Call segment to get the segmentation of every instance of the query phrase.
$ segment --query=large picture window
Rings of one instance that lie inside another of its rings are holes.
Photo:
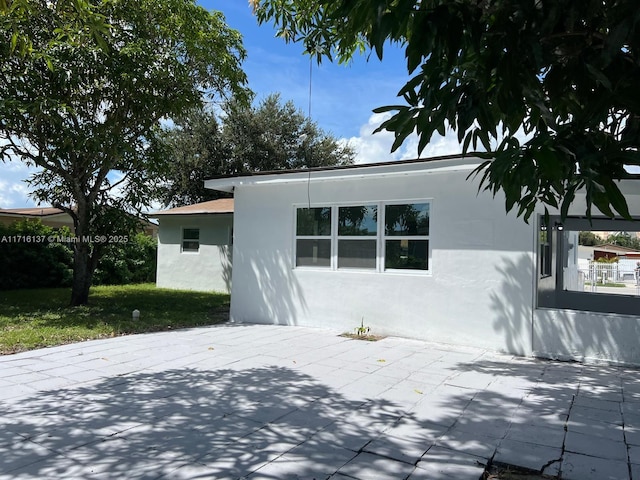
[[[425,201],[413,203],[387,203],[315,207],[311,208],[299,207],[295,210],[296,225],[295,230],[295,267],[322,267],[334,270],[341,269],[352,269],[376,271],[417,271],[428,272],[430,268],[429,230],[430,212],[430,204]]]

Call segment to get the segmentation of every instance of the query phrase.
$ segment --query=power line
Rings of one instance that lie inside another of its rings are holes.
[[[310,54],[309,69],[309,90],[308,111],[308,116],[310,122],[311,120],[311,111],[312,89],[312,66],[313,58]]]

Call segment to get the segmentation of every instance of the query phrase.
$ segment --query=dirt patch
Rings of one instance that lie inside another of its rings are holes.
[[[556,476],[545,475],[533,470],[510,465],[503,464],[495,465],[495,464],[487,467],[481,479],[482,480],[557,480]]]
[[[338,336],[359,340],[368,341],[378,341],[384,339],[385,337],[383,336],[368,334],[344,333]]]

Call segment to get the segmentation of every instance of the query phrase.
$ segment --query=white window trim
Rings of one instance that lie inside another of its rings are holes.
[[[383,207],[393,205],[420,204],[428,204],[429,208],[429,235],[404,235],[400,236],[386,235],[383,227],[379,228],[380,240],[380,249],[382,250],[380,267],[383,272],[395,274],[425,274],[429,275],[432,273],[431,236],[432,200],[410,200],[408,201],[396,201],[382,202]],[[413,269],[399,269],[385,268],[386,250],[386,240],[418,240],[427,241],[427,270]],[[383,209],[382,216],[383,224],[386,224],[386,210]]]
[[[413,276],[432,276],[433,272],[432,257],[432,245],[431,222],[433,218],[433,198],[412,198],[399,200],[379,201],[340,202],[312,204],[294,204],[292,214],[292,268],[296,270],[332,272],[381,274]],[[428,235],[412,236],[387,236],[384,231],[385,219],[385,205],[424,204],[429,204],[429,216],[430,222]],[[427,270],[413,269],[385,269],[386,239],[395,240],[424,240],[428,241],[427,250]],[[378,210],[377,232],[376,236],[338,236],[338,207],[376,206]],[[340,239],[376,240],[376,268],[358,268],[346,267],[338,268],[338,243]],[[331,208],[331,236],[300,236],[296,235],[297,219],[297,208],[326,208]],[[329,266],[297,266],[297,240],[312,239],[327,239],[331,238],[331,257]]]
[[[334,246],[334,240],[333,235],[297,235],[297,210],[300,208],[332,208],[331,213],[331,230],[333,233],[334,225],[334,216],[333,205],[313,205],[310,207],[305,204],[294,205],[292,216],[293,223],[293,248],[292,265],[293,269],[312,270],[325,271],[334,270],[334,260],[333,256]],[[331,249],[330,266],[315,266],[309,265],[299,266],[296,264],[297,260],[297,240],[325,240],[329,239],[331,243]]]
[[[380,202],[364,202],[355,204],[350,203],[342,205],[335,205],[335,209],[331,212],[335,211],[335,224],[332,225],[332,260],[334,256],[334,270],[364,272],[378,272],[380,259],[380,246],[379,237],[381,229],[380,226]],[[377,228],[376,235],[367,235],[355,236],[339,235],[339,208],[360,207],[367,207],[376,207],[378,212]],[[339,240],[367,240],[376,242],[376,261],[374,268],[354,267],[339,267]]]

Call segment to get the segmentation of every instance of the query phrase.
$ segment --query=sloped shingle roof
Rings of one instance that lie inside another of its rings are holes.
[[[182,215],[205,214],[214,214],[233,213],[234,209],[234,200],[225,198],[226,199],[219,199],[170,209],[157,212],[150,215],[152,217],[167,215]]]
[[[41,217],[62,214],[66,213],[62,210],[57,208],[51,207],[32,207],[30,208],[4,209],[0,209],[0,214],[16,215],[17,216],[26,216]]]

